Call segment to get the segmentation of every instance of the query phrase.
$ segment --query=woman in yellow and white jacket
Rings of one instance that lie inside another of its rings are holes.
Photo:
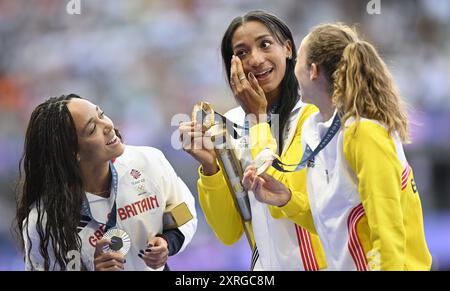
[[[235,18],[230,24],[222,39],[222,56],[230,87],[241,106],[235,108],[224,114],[228,119],[242,126],[246,124],[247,115],[261,116],[274,113],[279,115],[280,130],[273,125],[274,134],[280,133],[280,144],[273,140],[273,148],[278,147],[282,159],[291,156],[302,148],[294,142],[300,136],[303,123],[317,108],[299,101],[298,86],[294,73],[296,54],[294,42],[289,28],[276,16],[260,11],[252,11],[241,17]],[[253,250],[252,264],[253,270],[318,270],[326,267],[324,253],[317,234],[311,234],[305,229],[287,218],[275,219],[271,214],[267,205],[256,200],[254,194],[249,190],[249,199],[252,216],[251,224],[256,246]],[[180,124],[180,131],[183,142],[183,148],[200,163],[198,186],[199,200],[207,222],[219,239],[226,245],[232,245],[240,239],[244,232],[243,222],[235,205],[222,170],[217,162],[216,155],[212,148],[210,137],[204,135],[200,126],[190,122]],[[241,138],[231,142],[243,169],[252,161],[251,154],[257,145],[249,144],[247,130],[240,132]],[[299,186],[305,194],[306,173],[302,170],[299,174]],[[283,180],[283,174],[278,172],[277,179]],[[291,162],[288,158],[285,162]]]
[[[307,164],[307,189],[309,201],[304,202],[304,194],[290,184],[288,189],[268,174],[257,176],[254,166],[247,167],[244,176],[244,185],[255,193],[256,199],[270,204],[286,217],[302,225],[305,215],[311,215],[324,248],[329,270],[430,270],[432,261],[425,239],[421,205],[412,170],[404,154],[402,143],[407,141],[407,118],[401,107],[401,99],[396,90],[387,67],[372,45],[360,39],[354,30],[342,24],[327,24],[316,27],[302,42],[296,66],[296,74],[304,98],[319,107],[320,112],[312,115],[304,124],[301,142],[303,150],[307,145],[314,150],[327,133],[337,112],[341,113],[341,130],[334,135],[328,145]],[[257,138],[261,144],[269,144],[272,137],[268,134],[264,122],[252,127],[250,139]],[[295,180],[296,173],[291,173],[291,180]]]

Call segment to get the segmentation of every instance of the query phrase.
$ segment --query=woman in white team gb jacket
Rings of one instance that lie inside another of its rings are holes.
[[[125,146],[112,122],[99,107],[76,95],[71,95],[52,98],[41,104],[33,111],[27,130],[22,164],[24,175],[22,192],[18,200],[17,223],[22,238],[27,270],[168,270],[167,257],[182,251],[191,240],[196,230],[197,222],[193,196],[160,151],[149,147]],[[185,202],[193,218],[177,228],[163,229],[163,214],[168,208]],[[130,242],[128,254],[124,255],[120,252],[107,251],[113,247],[111,239],[102,237],[108,227],[116,228],[127,233],[123,238],[122,245]]]

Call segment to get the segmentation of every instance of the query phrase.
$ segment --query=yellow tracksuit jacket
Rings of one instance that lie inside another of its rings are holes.
[[[249,197],[252,214],[252,225],[257,247],[259,251],[259,258],[254,270],[318,270],[326,267],[325,256],[318,236],[309,232],[288,219],[282,217],[282,212],[256,200],[250,190]],[[224,244],[231,245],[238,241],[243,233],[242,221],[235,206],[221,169],[213,176],[204,176],[199,168],[198,192],[200,204],[208,223],[218,237]],[[291,113],[287,137],[281,158],[284,163],[295,163],[302,150],[299,142],[303,124],[308,117],[318,109],[314,106],[305,104],[300,101]],[[276,151],[277,145],[275,139],[251,139],[250,150],[242,154],[241,164],[245,167],[244,158],[254,158],[263,148],[270,148]],[[306,193],[306,175],[304,170],[297,173],[296,181],[291,181],[299,189],[299,193]],[[240,107],[226,113],[226,117],[239,124],[243,124],[244,113]],[[288,183],[286,176],[270,168],[268,172],[284,183]],[[310,230],[315,229],[310,215],[304,215],[304,225]],[[302,194],[298,199],[307,203],[306,194]],[[272,136],[269,125],[266,123],[268,135]],[[249,132],[251,137],[256,128],[252,127]]]

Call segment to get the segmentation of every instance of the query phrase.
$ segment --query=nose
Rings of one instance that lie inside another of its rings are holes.
[[[114,128],[114,126],[112,122],[113,121],[108,120],[104,120],[104,134],[106,135],[110,133]]]
[[[252,50],[248,58],[248,64],[252,67],[256,68],[260,66],[263,63],[265,59],[263,53],[257,50]]]

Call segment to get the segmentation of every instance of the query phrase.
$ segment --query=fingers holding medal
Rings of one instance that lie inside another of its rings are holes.
[[[101,240],[97,241],[96,246],[94,257],[94,266],[96,271],[119,271],[124,270],[124,265],[126,261],[124,256],[121,252],[109,251],[105,252],[104,250],[106,246],[111,245],[113,242],[108,238],[102,238]]]
[[[122,254],[124,257],[129,252],[131,245],[131,241],[129,235],[124,231],[120,229],[116,228],[113,228],[109,230],[104,234],[103,238],[110,239],[111,243],[112,244],[105,245],[102,249],[106,252],[116,252]]]

